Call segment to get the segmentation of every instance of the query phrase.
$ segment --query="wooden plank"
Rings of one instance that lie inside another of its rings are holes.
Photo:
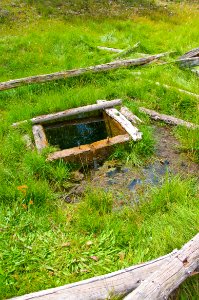
[[[43,126],[39,125],[34,125],[32,128],[33,136],[34,134],[35,144],[37,149],[39,153],[48,145],[47,139],[45,134]]]
[[[130,122],[135,124],[140,123],[142,123],[142,121],[134,114],[125,106],[121,107],[120,111],[122,115],[124,115]]]
[[[0,91],[6,90],[22,86],[31,84],[38,83],[48,82],[60,79],[65,79],[71,77],[75,77],[88,73],[94,73],[107,71],[124,67],[126,67],[144,65],[149,63],[152,61],[164,56],[168,54],[169,53],[160,53],[162,54],[152,55],[147,57],[135,59],[119,60],[104,64],[92,66],[84,68],[69,70],[58,72],[48,74],[32,76],[18,79],[10,80],[5,82],[1,82],[0,85]]]
[[[151,300],[159,300],[168,299],[168,296],[187,278],[199,267],[199,233],[193,239],[183,246],[183,248],[170,258],[170,260],[164,263],[161,267],[161,269],[157,270],[142,282],[138,288],[123,299],[126,300],[144,300],[142,299]]]
[[[104,108],[108,108],[113,107],[119,105],[121,105],[122,101],[121,99],[117,99],[109,101],[104,101],[100,103],[89,105],[81,107],[74,108],[59,112],[46,115],[42,115],[37,117],[35,117],[29,120],[32,124],[42,124],[58,120],[68,117],[80,114],[104,109]],[[16,127],[20,125],[28,122],[28,120],[23,120],[25,121],[22,121],[15,123],[12,124],[13,127]]]
[[[66,285],[59,287],[41,291],[14,298],[12,299],[21,300],[37,299],[42,300],[64,300],[62,299],[71,300],[102,300],[109,299],[111,295],[124,295],[130,292],[139,286],[142,281],[158,269],[174,255],[178,250],[174,250],[173,252],[169,254],[148,262],[136,265],[114,272],[104,275],[95,277],[78,282]]]
[[[136,127],[131,124],[131,122],[127,120],[123,114],[122,114],[117,110],[113,108],[109,108],[111,109],[105,109],[105,111],[108,115],[119,123],[126,131],[131,137],[134,141],[140,140],[142,138],[142,134]]]
[[[150,116],[151,119],[158,121],[162,121],[168,124],[173,125],[177,125],[184,126],[186,127],[196,129],[194,128],[199,128],[199,125],[194,124],[175,117],[163,114],[161,114],[153,110],[152,110],[142,107],[139,108],[140,111],[145,113]]]
[[[123,134],[125,135],[119,135],[92,143],[91,144],[81,145],[79,147],[75,147],[68,149],[63,150],[52,153],[48,156],[47,161],[51,161],[59,159],[63,159],[67,161],[75,161],[80,160],[78,161],[83,162],[92,163],[94,158],[98,157],[99,161],[101,156],[101,152],[106,153],[108,149],[109,148],[115,144],[119,144],[127,142],[131,139],[130,138],[128,134]],[[103,154],[103,158],[104,160],[104,156]]]

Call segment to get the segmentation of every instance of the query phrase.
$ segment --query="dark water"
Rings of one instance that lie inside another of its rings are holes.
[[[54,146],[58,146],[61,150],[70,148],[86,144],[90,144],[97,141],[104,139],[106,139],[108,135],[104,121],[96,121],[98,122],[85,123],[68,125],[70,124],[63,124],[59,127],[49,127],[45,129],[46,136],[48,141],[50,145]]]

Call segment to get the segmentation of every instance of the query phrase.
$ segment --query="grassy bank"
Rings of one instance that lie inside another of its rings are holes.
[[[119,48],[126,48],[140,41],[140,45],[130,57],[138,57],[142,53],[147,54],[174,51],[166,61],[171,63],[160,65],[149,65],[144,67],[125,69],[42,84],[26,86],[0,93],[0,190],[1,212],[0,217],[2,266],[0,270],[2,299],[30,292],[57,286],[113,271],[137,263],[145,261],[170,252],[175,248],[179,248],[197,232],[199,227],[199,214],[197,202],[197,182],[195,178],[182,178],[177,175],[165,181],[161,187],[149,189],[142,197],[141,204],[133,209],[128,206],[117,212],[111,209],[114,205],[114,194],[88,190],[80,204],[74,205],[63,202],[60,198],[70,180],[70,172],[75,167],[59,162],[47,164],[45,160],[45,153],[41,156],[34,151],[28,150],[21,136],[28,133],[32,136],[30,124],[15,130],[10,127],[11,123],[39,115],[93,103],[98,99],[122,98],[127,106],[141,117],[148,124],[144,128],[145,142],[133,146],[124,153],[117,149],[114,156],[138,165],[153,155],[153,144],[149,120],[138,112],[138,107],[143,106],[193,122],[198,124],[198,99],[184,94],[155,85],[156,81],[199,94],[198,77],[189,70],[180,69],[172,60],[187,51],[197,46],[198,26],[198,12],[195,5],[179,4],[144,13],[128,7],[128,19],[111,17],[66,16],[57,12],[53,17],[48,13],[39,13],[37,4],[20,2],[21,7],[8,4],[5,9],[10,11],[10,17],[2,19],[0,31],[0,81],[104,63],[114,60],[116,55],[96,49],[98,45]],[[181,144],[181,149],[191,160],[198,162],[199,141],[197,132],[175,127],[174,132]],[[180,290],[178,297],[182,299],[195,299],[199,296],[197,280],[193,279]]]

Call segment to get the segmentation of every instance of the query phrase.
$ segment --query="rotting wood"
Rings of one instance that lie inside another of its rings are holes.
[[[181,89],[176,87],[167,85],[168,84],[163,84],[159,82],[155,82],[156,85],[161,86],[162,86],[167,89],[173,89],[185,94],[195,97],[199,99],[199,95],[188,91],[186,90]],[[152,82],[151,79],[150,82]]]
[[[151,119],[158,121],[162,121],[168,124],[173,125],[177,125],[184,126],[188,128],[192,128],[194,129],[199,128],[199,125],[188,122],[181,119],[179,119],[175,117],[163,114],[161,114],[153,110],[152,110],[142,107],[139,108],[140,111],[145,113],[150,116]]]
[[[30,84],[48,82],[60,79],[65,79],[71,77],[75,77],[88,73],[94,73],[107,71],[124,67],[127,67],[143,65],[150,63],[152,61],[162,57],[168,54],[169,53],[160,53],[162,54],[152,55],[147,57],[135,59],[119,60],[104,64],[92,66],[84,68],[69,70],[48,74],[32,76],[18,79],[10,80],[5,82],[1,82],[0,85],[0,91],[6,90]]]
[[[121,114],[125,116],[129,121],[135,124],[140,123],[142,123],[142,121],[125,106],[122,106],[120,110]]]
[[[182,249],[172,256],[169,261],[163,264],[159,270],[157,270],[142,282],[138,288],[123,299],[125,300],[142,300],[144,299],[149,300],[154,299],[152,300],[168,299],[168,296],[187,278],[199,267],[199,233],[194,238],[184,245]]]
[[[99,110],[101,110],[105,108],[110,108],[119,105],[121,105],[122,101],[121,99],[117,99],[109,101],[104,101],[100,103],[96,104],[89,105],[81,107],[74,108],[59,112],[46,115],[42,115],[37,117],[35,117],[29,120],[32,124],[41,124],[51,122],[57,120],[64,119],[64,118],[80,114],[81,113],[85,113],[94,111]],[[13,127],[16,127],[20,125],[28,122],[28,120],[23,120],[25,121],[20,121],[12,124]]]
[[[44,129],[42,125],[34,125],[32,128],[32,130],[34,137],[36,147],[39,153],[48,145],[47,139],[45,134]]]
[[[91,144],[81,145],[78,147],[74,147],[69,149],[65,149],[60,151],[57,151],[53,153],[48,155],[47,161],[51,161],[59,159],[64,159],[65,161],[72,162],[76,162],[78,161],[84,163],[86,162],[88,164],[93,163],[93,159],[95,158],[99,161],[105,158],[105,156],[110,152],[108,152],[111,147],[116,144],[120,144],[128,142],[130,138],[128,134],[123,134],[125,135],[119,135],[92,143]]]
[[[195,57],[199,57],[199,47],[195,48],[187,52],[181,56],[180,55],[179,59],[183,59]]]
[[[117,110],[113,108],[109,108],[111,109],[105,109],[105,111],[109,116],[117,121],[126,131],[131,137],[134,141],[140,140],[142,138],[142,134],[136,127],[132,125],[130,121],[126,119],[124,115]]]
[[[143,280],[156,271],[162,267],[164,263],[168,262],[173,255],[178,252],[175,249],[173,252],[167,255],[158,258],[148,262],[132,266],[115,272],[100,276],[95,277],[74,283],[59,287],[41,291],[14,298],[12,299],[21,300],[37,299],[42,300],[59,300],[63,299],[70,300],[101,300],[110,299],[110,295],[114,296],[125,295],[129,293],[133,290],[137,288]]]

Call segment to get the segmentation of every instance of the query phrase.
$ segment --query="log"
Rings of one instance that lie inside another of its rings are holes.
[[[178,58],[180,59],[184,59],[194,57],[199,57],[199,47],[195,48],[187,52],[180,57]]]
[[[171,125],[175,125],[184,126],[188,128],[192,128],[194,129],[199,128],[199,125],[194,124],[175,117],[163,114],[161,114],[153,110],[148,109],[143,107],[140,107],[139,110],[150,116],[151,119],[158,121],[162,121],[166,123]]]
[[[100,103],[96,104],[89,105],[81,107],[74,108],[59,112],[46,115],[43,115],[35,117],[29,120],[32,124],[42,124],[50,122],[57,120],[64,119],[64,118],[76,115],[83,113],[92,112],[92,111],[101,110],[106,108],[110,108],[114,106],[121,105],[122,101],[121,99],[117,99],[109,101],[104,101]],[[23,120],[25,121],[22,121],[15,123],[12,124],[13,127],[16,127],[20,125],[28,122],[28,120]]]
[[[184,247],[171,257],[169,261],[164,263],[159,270],[157,270],[142,282],[138,288],[123,299],[125,300],[141,300],[145,299],[152,300],[159,300],[168,299],[168,296],[187,278],[199,267],[199,233],[193,239],[183,246]]]
[[[32,128],[33,136],[34,134],[35,144],[37,149],[39,153],[48,145],[48,143],[44,130],[43,126],[39,125],[34,125]]]
[[[97,46],[98,49],[112,52],[116,53],[120,53],[124,51],[121,49],[107,47],[101,46]]]
[[[128,120],[132,123],[136,124],[138,123],[142,123],[142,121],[135,115],[125,106],[121,107],[120,111],[122,115],[124,115],[127,119]]]
[[[107,114],[112,118],[118,122],[126,131],[131,137],[134,141],[140,140],[142,137],[142,133],[138,131],[138,129],[134,126],[132,125],[130,121],[127,120],[123,114],[122,114],[117,110],[113,108],[109,108],[111,109],[105,109],[106,114]]]
[[[12,299],[21,300],[37,299],[42,300],[59,300],[63,299],[70,300],[102,300],[109,299],[111,295],[125,295],[133,290],[139,286],[141,282],[151,274],[162,267],[164,263],[169,261],[172,256],[178,251],[174,250],[173,252],[169,254],[148,262],[136,265],[114,272],[105,275],[94,277],[89,279],[55,288],[53,288],[33,293],[18,297]]]
[[[162,54],[152,55],[147,57],[135,59],[121,60],[119,60],[104,64],[92,66],[84,68],[69,70],[48,74],[32,76],[18,79],[16,79],[0,83],[0,91],[6,90],[18,87],[25,85],[37,83],[48,82],[60,79],[65,79],[69,77],[75,77],[79,76],[83,74],[92,73],[102,72],[120,68],[125,67],[144,65],[149,63],[152,61],[164,56],[168,54],[169,53],[160,53]]]
[[[162,86],[167,89],[173,89],[185,94],[190,95],[188,96],[192,96],[199,99],[199,95],[188,91],[186,90],[181,89],[171,86],[170,86],[166,84],[162,84],[159,82],[155,82],[156,85],[161,86]],[[150,82],[152,82],[151,80]]]
[[[177,63],[181,63],[179,64],[183,67],[190,67],[188,68],[192,67],[197,66],[199,65],[199,57],[192,57],[188,58],[180,59],[176,60]]]

